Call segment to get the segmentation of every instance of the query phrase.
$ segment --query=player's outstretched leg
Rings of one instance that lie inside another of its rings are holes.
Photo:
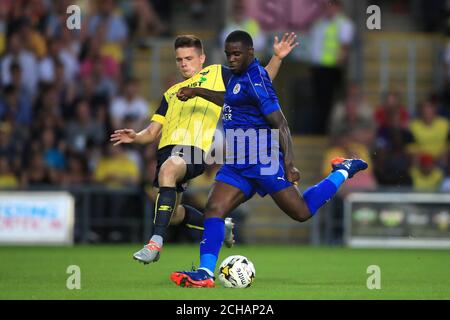
[[[318,209],[330,200],[337,192],[341,186],[346,180],[351,178],[360,171],[367,169],[368,165],[364,160],[358,159],[346,159],[339,157],[341,158],[336,158],[331,161],[332,171],[329,176],[316,185],[311,187],[304,192],[303,197],[305,200],[312,215],[316,213]]]
[[[366,162],[360,159],[352,159],[336,158],[332,160],[332,171],[330,175],[319,183],[307,189],[302,196],[295,187],[289,187],[271,195],[274,200],[281,209],[292,218],[298,221],[303,222],[311,218],[317,211],[321,207],[331,199],[337,192],[340,187],[348,178],[352,178],[356,173],[369,167]]]
[[[214,273],[222,243],[225,238],[225,222],[223,218],[233,210],[241,203],[245,200],[245,195],[239,189],[225,183],[217,182],[214,185],[206,207],[205,215],[204,230],[200,247],[200,267],[195,271],[187,271],[173,272],[170,277],[175,284],[182,287],[192,287],[197,288],[214,286]]]

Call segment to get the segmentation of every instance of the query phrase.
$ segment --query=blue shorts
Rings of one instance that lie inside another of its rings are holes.
[[[263,198],[266,194],[272,194],[289,187],[293,185],[292,183],[288,181],[285,175],[284,166],[280,164],[276,173],[271,175],[262,175],[261,170],[262,166],[257,164],[246,167],[239,167],[231,165],[223,164],[216,176],[215,180],[221,182],[231,185],[241,190],[249,200],[256,192]],[[281,160],[279,164],[283,163]]]

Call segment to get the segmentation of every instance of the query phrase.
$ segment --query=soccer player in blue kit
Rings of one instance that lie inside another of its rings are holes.
[[[292,142],[289,127],[281,109],[270,79],[266,71],[254,56],[252,36],[243,31],[235,31],[228,35],[225,44],[225,51],[229,67],[233,74],[226,85],[223,112],[223,126],[226,133],[227,149],[226,160],[217,174],[205,210],[204,230],[200,247],[200,267],[195,271],[172,272],[171,279],[176,285],[183,287],[214,287],[214,273],[224,236],[224,218],[239,205],[252,197],[256,192],[262,196],[269,194],[281,210],[297,221],[303,222],[313,217],[317,210],[332,198],[343,183],[359,171],[367,168],[367,163],[360,159],[349,159],[337,158],[332,161],[332,171],[328,177],[305,191],[303,197],[295,186],[300,178],[299,170],[295,169]],[[245,132],[254,130],[255,134],[246,136],[255,138],[257,143],[237,138],[235,134],[229,139],[229,132]],[[279,139],[273,139],[272,129],[278,130]],[[269,164],[264,159],[266,154],[273,162]],[[187,99],[191,94],[192,90],[185,92]]]

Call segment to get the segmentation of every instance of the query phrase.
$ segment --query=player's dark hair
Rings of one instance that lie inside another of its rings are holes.
[[[225,41],[227,43],[239,42],[246,46],[247,47],[253,47],[253,41],[249,33],[246,32],[241,30],[237,30],[230,33],[227,37]]]
[[[197,37],[193,35],[180,35],[175,39],[174,48],[175,50],[179,48],[196,48],[200,54],[203,54],[203,45],[201,40]]]

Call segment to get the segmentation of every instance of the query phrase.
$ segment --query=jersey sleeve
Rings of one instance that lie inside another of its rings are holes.
[[[168,108],[168,103],[164,95],[159,106],[159,107],[152,117],[151,120],[162,124],[163,125],[165,124],[166,120],[165,116]]]
[[[273,112],[281,109],[280,105],[271,81],[268,74],[266,70],[262,68],[259,68],[259,73],[258,71],[249,75],[250,87],[251,87],[250,92],[253,92],[253,96],[263,115],[267,115]]]
[[[225,86],[226,87],[232,75],[232,74],[231,70],[227,67],[223,65],[221,66],[222,70],[222,76],[223,82]]]

